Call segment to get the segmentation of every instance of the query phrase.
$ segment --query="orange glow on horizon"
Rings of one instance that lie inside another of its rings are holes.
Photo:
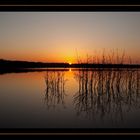
[[[39,53],[34,52],[28,51],[30,52],[25,53],[21,53],[10,51],[11,52],[6,52],[4,53],[0,52],[1,57],[0,59],[14,60],[25,61],[37,62],[54,63],[67,63],[70,65],[74,63],[77,63],[78,61],[82,63],[86,63],[87,61],[87,56],[89,59],[89,61],[95,63],[99,61],[100,62],[102,62],[103,49],[95,49],[91,51],[90,52],[85,49],[78,49],[77,54],[77,56],[75,51],[70,47],[66,49],[64,48],[60,48],[59,51],[55,50],[53,51],[55,52],[50,52],[48,53],[47,49],[45,50],[40,49],[38,52]],[[132,52],[128,51],[125,54],[124,59],[124,63],[127,62],[129,63],[129,56],[131,57],[132,61],[132,63],[140,63],[139,60],[139,56]],[[117,54],[117,50],[113,49],[105,49],[105,54],[104,54],[108,61],[110,55],[110,57],[113,57],[112,61],[115,62],[116,62]],[[121,49],[119,50],[118,51],[118,52],[120,59],[123,53],[123,50]],[[114,57],[113,54],[113,50],[114,52]]]
[[[117,49],[119,49],[119,56],[121,60],[122,54],[124,49],[126,53],[125,62],[130,62],[129,55],[132,59],[132,63],[140,63],[140,54],[139,56],[140,49],[139,45],[140,25],[140,12],[1,12],[0,15],[1,22],[0,27],[1,31],[0,34],[1,38],[0,45],[0,59],[12,60],[27,61],[35,62],[54,63],[66,63],[70,65],[74,63],[97,63],[102,62],[103,57],[102,53],[105,48],[106,61],[112,60],[113,64],[117,59]],[[114,55],[110,52],[114,51]],[[89,59],[87,61],[87,55]]]

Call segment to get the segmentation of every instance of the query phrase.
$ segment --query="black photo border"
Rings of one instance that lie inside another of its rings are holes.
[[[27,2],[11,3],[4,3],[7,1],[3,1],[3,3],[0,3],[0,12],[140,12],[140,4],[138,3],[133,3],[129,2],[124,4],[119,3],[107,4],[99,4],[98,2],[94,3],[85,3],[79,4],[63,3],[57,4],[59,3],[53,4],[50,2],[46,4],[47,3],[35,3],[35,4]],[[89,129],[67,129],[69,128],[63,129],[37,129],[11,129],[7,128],[9,129],[0,129],[0,135],[140,135],[140,128],[136,129],[131,128],[129,129],[124,128],[120,129],[113,128]]]

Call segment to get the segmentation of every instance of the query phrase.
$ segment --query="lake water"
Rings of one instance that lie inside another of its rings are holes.
[[[8,73],[0,75],[0,128],[140,128],[140,81],[140,70],[108,70],[86,69],[72,69],[70,68],[65,70],[57,69],[50,70],[38,72],[14,73]]]

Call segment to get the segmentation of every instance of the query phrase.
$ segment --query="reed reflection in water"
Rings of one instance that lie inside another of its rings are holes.
[[[46,71],[45,80],[46,85],[45,96],[45,102],[49,110],[50,106],[51,107],[55,108],[56,106],[61,104],[61,106],[62,104],[64,108],[65,106],[65,101],[64,99],[66,95],[65,90],[65,84],[67,80],[65,78],[65,71]]]
[[[140,78],[140,71],[137,69],[116,69],[118,70],[112,69],[107,70],[105,69],[99,69],[95,70],[91,69],[83,69],[76,72],[75,73],[75,78],[78,82],[79,87],[78,91],[74,96],[74,103],[76,111],[78,116],[84,114],[89,117],[95,120],[98,114],[101,120],[102,120],[107,116],[112,123],[120,121],[124,121],[124,114],[135,108],[136,109],[140,108],[140,84],[139,86]]]

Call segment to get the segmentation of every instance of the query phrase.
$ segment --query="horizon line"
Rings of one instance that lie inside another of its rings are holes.
[[[19,60],[13,60],[0,58],[0,61],[14,61],[23,62],[36,63],[52,64],[63,64],[61,63],[66,64],[72,65],[77,64],[75,65],[84,64],[92,65],[90,64],[99,65],[140,65],[140,63],[106,63],[108,62],[102,63],[94,63],[88,62],[90,63],[82,62],[78,63],[80,62],[71,63],[73,62],[69,63],[70,62],[49,62],[35,61]]]

